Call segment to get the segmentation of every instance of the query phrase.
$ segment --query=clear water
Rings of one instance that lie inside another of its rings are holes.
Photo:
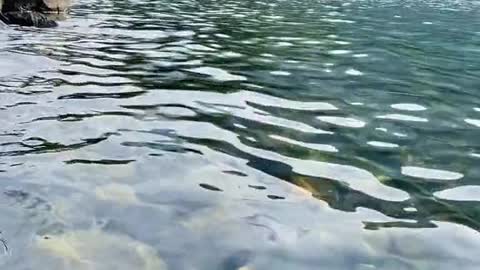
[[[0,36],[0,229],[9,249],[0,258],[0,268],[12,270],[46,269],[99,270],[223,269],[227,270],[294,269],[389,269],[478,269],[480,262],[480,33],[480,1],[444,0],[315,1],[163,0],[125,1],[76,1],[71,14],[57,29],[2,28]]]

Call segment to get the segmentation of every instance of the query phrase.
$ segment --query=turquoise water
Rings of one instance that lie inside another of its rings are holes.
[[[109,1],[75,1],[71,14],[54,29],[3,27],[0,36],[0,228],[8,248],[0,258],[1,269],[144,270],[179,269],[183,270],[340,269],[421,269],[478,269],[480,244],[480,13],[479,1],[408,1],[392,0],[366,1],[232,1],[183,0]]]

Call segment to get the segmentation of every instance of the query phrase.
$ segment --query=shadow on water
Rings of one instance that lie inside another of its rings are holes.
[[[480,33],[479,4],[465,1],[299,1],[165,1],[161,0],[111,1],[82,0],[75,3],[70,16],[55,29],[3,28],[0,37],[0,226],[9,247],[0,259],[0,267],[15,270],[38,268],[79,270],[166,269],[476,269],[480,262],[476,253],[480,246],[480,216],[479,185],[480,135],[479,56]]]

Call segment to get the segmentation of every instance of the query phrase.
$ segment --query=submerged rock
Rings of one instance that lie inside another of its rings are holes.
[[[47,27],[53,27],[58,26],[56,22],[48,17],[46,14],[53,13],[59,14],[68,12],[68,10],[71,4],[71,0],[0,0],[0,7],[1,11],[0,16],[1,21],[7,24],[15,24],[24,26]]]
[[[44,261],[51,259],[50,264],[52,270],[60,269],[83,270],[128,270],[132,269],[143,270],[167,270],[167,265],[157,254],[154,248],[146,244],[137,241],[127,236],[111,234],[96,230],[82,230],[78,231],[71,231],[64,234],[39,237],[36,242],[36,248],[38,253],[34,253],[31,259],[35,260]]]

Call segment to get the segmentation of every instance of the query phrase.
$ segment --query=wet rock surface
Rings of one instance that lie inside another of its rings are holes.
[[[14,24],[24,26],[33,26],[43,28],[58,26],[56,22],[44,14],[55,13],[63,13],[68,12],[71,2],[67,0],[66,1],[62,0],[3,0],[0,4],[1,9],[0,20],[7,24]]]

